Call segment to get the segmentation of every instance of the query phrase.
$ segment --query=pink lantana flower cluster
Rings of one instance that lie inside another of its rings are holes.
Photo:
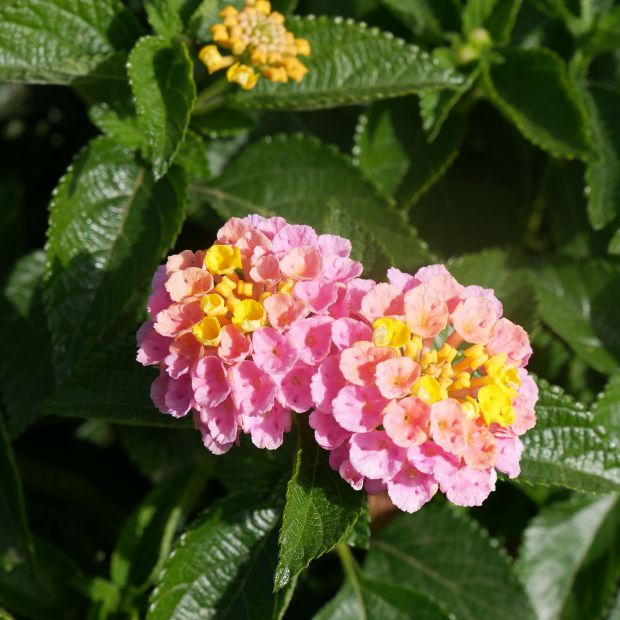
[[[258,448],[277,449],[291,426],[292,413],[307,414],[318,445],[330,452],[329,463],[351,487],[373,494],[387,491],[393,503],[402,510],[414,512],[441,490],[452,503],[465,506],[480,505],[494,489],[498,472],[517,477],[523,445],[519,437],[534,425],[537,387],[524,369],[532,352],[526,331],[503,316],[503,306],[490,289],[460,285],[442,264],[422,268],[414,276],[390,268],[387,284],[360,278],[363,266],[350,258],[351,243],[336,235],[318,235],[311,227],[287,224],[282,218],[232,218],[219,230],[216,243],[205,251],[176,254],[156,271],[148,307],[150,318],[138,332],[138,362],[161,369],[151,389],[152,399],[161,411],[179,418],[192,412],[206,448],[218,455],[228,451],[245,432]]]
[[[309,417],[318,443],[330,452],[330,463],[353,488],[366,490],[370,494],[386,491],[396,506],[410,513],[417,510],[441,490],[454,505],[479,506],[494,489],[498,471],[516,478],[523,446],[519,437],[535,424],[536,385],[524,368],[532,352],[525,329],[502,317],[503,307],[490,289],[460,285],[441,264],[422,268],[414,276],[390,268],[387,283],[375,284],[361,300],[354,325],[366,327],[368,336],[335,346],[340,350],[323,361],[313,378],[311,387],[315,409]]]
[[[253,215],[243,219],[232,218],[218,231],[216,243],[205,251],[185,251],[170,257],[155,273],[147,308],[151,318],[138,331],[138,362],[159,367],[161,373],[152,385],[151,397],[160,411],[180,418],[192,411],[195,424],[202,434],[204,445],[215,454],[227,453],[242,433],[249,434],[256,447],[274,449],[281,445],[284,433],[291,429],[291,412],[302,413],[312,408],[310,381],[317,367],[331,352],[332,321],[348,312],[349,298],[358,288],[356,281],[363,269],[361,264],[349,258],[352,244],[346,239],[333,235],[319,235],[309,226],[290,225],[282,218]]]

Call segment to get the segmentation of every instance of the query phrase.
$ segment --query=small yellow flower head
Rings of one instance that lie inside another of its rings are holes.
[[[202,344],[206,346],[219,346],[221,335],[221,324],[215,316],[207,316],[193,327],[192,331],[197,340]]]
[[[211,29],[213,42],[217,45],[208,45],[200,50],[199,57],[210,73],[227,68],[227,79],[247,90],[254,87],[260,75],[273,82],[301,81],[309,69],[298,60],[297,56],[309,56],[311,52],[310,43],[305,39],[296,39],[292,33],[286,30],[284,16],[276,11],[272,11],[270,2],[266,0],[246,0],[244,8],[240,11],[231,6],[225,7],[220,13],[223,22],[214,25]],[[231,51],[231,56],[221,56],[217,46]]]
[[[405,323],[399,320],[388,317],[383,317],[376,320],[373,325],[373,341],[376,346],[389,346],[399,348],[404,346],[410,341],[411,335],[411,331]]]
[[[204,261],[206,268],[213,274],[231,274],[237,269],[242,269],[241,258],[239,248],[235,246],[221,245],[215,244],[207,250]]]
[[[244,332],[252,332],[266,324],[266,313],[262,304],[252,299],[246,299],[237,304],[233,311],[232,323],[240,328]]]

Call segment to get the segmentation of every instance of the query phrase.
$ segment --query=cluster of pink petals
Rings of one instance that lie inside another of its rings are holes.
[[[233,248],[240,261],[235,275],[240,287],[250,286],[253,302],[263,310],[260,326],[245,327],[224,318],[216,346],[207,346],[194,333],[207,314],[204,297],[221,290],[223,273],[207,269],[206,251],[185,251],[170,257],[155,273],[148,305],[150,319],[138,330],[138,362],[158,367],[161,374],[152,384],[151,397],[161,412],[180,418],[192,412],[195,425],[201,432],[204,445],[214,454],[225,454],[245,432],[258,448],[276,449],[291,426],[292,413],[307,413],[318,444],[330,452],[329,463],[351,487],[373,493],[387,492],[395,505],[409,513],[417,510],[440,490],[454,505],[479,506],[495,487],[498,472],[517,477],[523,445],[519,437],[535,424],[536,385],[524,369],[532,352],[526,332],[503,316],[503,307],[491,289],[460,285],[442,264],[423,267],[414,276],[391,268],[384,284],[361,278],[362,265],[350,258],[351,242],[336,235],[318,235],[310,226],[288,225],[283,218],[254,216],[230,219],[217,233],[217,248]],[[509,396],[507,407],[490,400],[491,416],[478,401],[478,387],[499,381]],[[408,344],[377,345],[376,329],[383,320],[404,328]],[[423,381],[433,377],[443,380],[440,397]],[[467,365],[476,354],[479,362]],[[447,364],[449,378],[442,377]]]
[[[515,478],[520,472],[519,461],[524,446],[518,437],[535,425],[534,406],[538,396],[536,384],[524,368],[532,352],[526,332],[502,316],[502,306],[491,290],[459,284],[441,264],[419,269],[414,277],[391,268],[388,273],[389,283],[376,284],[360,301],[359,308],[346,319],[347,336],[334,339],[335,352],[324,360],[313,377],[311,388],[315,408],[309,418],[318,444],[330,452],[330,465],[355,489],[364,489],[371,494],[387,491],[393,503],[403,511],[414,512],[441,490],[452,503],[463,506],[480,505],[495,488],[498,471]],[[521,383],[512,402],[515,418],[509,426],[484,423],[482,416],[470,420],[457,398],[446,398],[430,403],[413,395],[411,389],[420,376],[420,365],[407,356],[399,356],[389,347],[377,347],[369,337],[370,327],[379,317],[391,317],[402,321],[423,340],[426,349],[432,349],[435,337],[454,335],[452,342],[483,345],[489,355],[506,354],[506,365],[514,367]]]
[[[350,313],[349,309],[365,290],[365,283],[359,279],[363,266],[350,258],[351,244],[347,239],[333,235],[317,235],[310,226],[290,225],[282,218],[253,215],[243,219],[232,218],[218,231],[217,244],[239,248],[242,266],[241,279],[264,293],[263,307],[266,317],[263,325],[248,333],[231,324],[223,325],[218,346],[204,346],[191,331],[205,316],[199,300],[214,290],[221,277],[205,268],[205,251],[185,251],[169,257],[154,275],[147,307],[150,318],[138,331],[138,362],[157,367],[161,370],[151,389],[151,397],[161,412],[181,418],[193,410],[194,424],[201,431],[204,445],[215,454],[225,453],[237,442],[241,433],[249,434],[254,444],[260,448],[275,449],[281,445],[284,433],[291,429],[291,412],[305,412],[313,407],[310,388],[311,379],[319,364],[332,353],[333,324]]]

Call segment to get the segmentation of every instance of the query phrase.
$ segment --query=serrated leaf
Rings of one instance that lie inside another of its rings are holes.
[[[437,503],[432,503],[413,515],[399,515],[373,540],[364,567],[365,574],[372,578],[409,588],[422,593],[439,603],[459,620],[534,619],[534,613],[524,590],[513,572],[507,556],[478,524],[465,515]]]
[[[593,406],[593,414],[597,424],[601,424],[613,437],[616,442],[620,442],[620,371],[614,374],[609,380],[604,390],[599,396]]]
[[[370,528],[370,516],[368,508],[368,501],[363,501],[358,517],[345,533],[342,538],[342,542],[349,546],[367,550],[369,550],[371,533]]]
[[[131,149],[145,148],[145,137],[138,125],[138,121],[134,104],[128,101],[113,101],[96,103],[89,108],[88,113],[91,122],[107,136],[114,140],[114,141]]]
[[[147,620],[156,620],[199,616],[203,618],[250,618],[261,620],[271,617],[274,601],[270,596],[272,572],[272,555],[275,551],[275,530],[281,514],[277,502],[263,501],[254,494],[242,496],[231,496],[214,504],[181,536],[165,565],[156,589],[152,595]]]
[[[354,586],[350,583],[345,584],[332,600],[314,616],[313,620],[372,620],[376,618],[383,620],[447,620],[452,617],[428,597],[405,587],[367,578],[361,571]]]
[[[0,8],[0,81],[40,83],[71,83],[81,79],[95,80],[106,77],[105,61],[115,54],[128,50],[141,33],[141,28],[131,12],[118,0],[98,0],[94,3],[89,0],[30,0],[5,2]]]
[[[282,524],[279,536],[279,559],[274,578],[274,590],[279,590],[293,579],[315,559],[333,549],[358,518],[366,495],[351,488],[329,465],[328,452],[320,448],[314,440],[313,435],[305,423],[299,425],[299,445],[293,474],[288,484]]]
[[[537,424],[522,437],[525,448],[521,460],[521,479],[535,483],[560,486],[591,493],[605,493],[620,489],[620,455],[612,438],[596,420],[593,415],[560,388],[539,378],[539,398],[536,408]]]
[[[609,373],[617,369],[620,361],[620,326],[617,320],[617,309],[620,303],[620,270],[617,265],[608,261],[591,259],[574,262],[548,263],[541,266],[534,275],[533,280],[537,293],[542,320],[555,332],[585,361],[596,370]]]
[[[528,140],[557,157],[579,157],[587,160],[591,155],[591,143],[587,117],[575,88],[570,80],[563,60],[553,52],[545,48],[527,49],[513,48],[503,52],[501,60],[491,65],[483,63],[483,73],[489,96],[503,114],[512,122]]]
[[[488,249],[475,254],[469,254],[449,259],[447,263],[448,269],[461,284],[468,285],[477,285],[494,289],[496,295],[503,305],[504,309],[504,316],[521,325],[528,331],[533,329],[537,321],[537,312],[536,305],[531,303],[534,296],[534,290],[523,262],[518,254],[495,249]]]
[[[150,172],[135,160],[131,151],[107,138],[97,138],[79,153],[56,189],[52,200],[47,248],[46,287],[46,307],[55,350],[56,374],[59,379],[66,379],[77,362],[118,319],[121,314],[139,300],[159,261],[175,240],[184,216],[185,182],[181,169],[174,169],[164,178],[156,183]]]
[[[281,135],[257,142],[248,147],[228,165],[222,174],[207,186],[198,189],[222,217],[243,216],[252,213],[283,216],[292,222],[308,224],[327,234],[330,214],[333,209],[338,209],[355,221],[370,239],[377,242],[388,252],[393,264],[405,270],[413,270],[433,259],[401,212],[396,211],[386,199],[379,195],[375,187],[363,177],[348,158],[315,139],[297,135],[289,136]]]
[[[585,179],[587,187],[588,213],[591,225],[597,230],[603,228],[613,220],[620,211],[620,119],[618,113],[620,106],[620,91],[610,86],[592,84],[584,93],[584,96],[592,128],[593,140],[598,152],[597,157],[588,162]]]
[[[204,488],[208,478],[209,468],[203,465],[191,471],[183,471],[158,483],[148,494],[125,524],[111,559],[111,580],[121,589],[133,586],[142,590],[155,581],[170,551],[174,536]]]
[[[401,207],[408,210],[444,174],[456,157],[464,135],[464,118],[456,116],[451,118],[435,142],[428,143],[419,117],[417,100],[411,96],[373,104],[361,115],[356,133],[355,162],[362,170],[386,195],[395,197]]]
[[[516,569],[522,580],[540,620],[554,620],[558,618],[571,617],[571,596],[579,581],[579,572],[593,561],[592,552],[596,546],[612,553],[611,546],[618,529],[620,515],[618,495],[614,494],[596,498],[580,497],[543,508],[540,514],[535,517],[524,532],[524,540],[520,550]],[[576,617],[600,617],[602,609],[589,609],[590,614]],[[603,578],[600,572],[597,577]]]
[[[459,69],[464,78],[460,86],[454,89],[446,89],[428,88],[420,92],[420,112],[423,128],[427,132],[429,142],[433,142],[438,136],[443,125],[448,118],[451,111],[473,85],[480,74],[479,63]],[[436,48],[432,53],[433,59],[441,66],[456,68],[456,64],[452,50],[445,48]]]
[[[38,407],[44,414],[95,419],[122,424],[159,427],[182,426],[190,426],[192,422],[188,419],[179,420],[161,413],[155,407],[150,398],[150,387],[157,375],[154,369],[141,367],[136,361],[136,346],[133,339],[120,336],[112,343],[83,357],[74,368],[70,378],[57,387],[49,397]]]
[[[445,31],[459,32],[460,28],[460,8],[457,0],[381,0],[382,4],[396,16],[416,35],[427,38],[433,41],[438,41],[445,38]]]
[[[45,255],[43,251],[35,251],[17,261],[6,283],[0,299],[0,383],[4,417],[9,435],[13,437],[27,429],[38,417],[37,405],[49,394],[53,384],[53,377],[51,366],[51,338],[45,321],[42,290]]]
[[[258,113],[250,111],[246,111],[228,107],[222,107],[208,114],[193,116],[191,124],[193,129],[200,134],[210,139],[227,138],[233,137],[252,130],[256,126],[258,119]]]
[[[211,177],[207,152],[207,145],[202,137],[192,130],[188,130],[175,158],[175,163],[184,169],[189,182],[205,182]]]
[[[148,19],[156,34],[166,37],[172,37],[182,34],[188,21],[200,4],[202,0],[145,0],[144,5]]]
[[[168,169],[184,138],[196,97],[196,89],[193,78],[193,65],[185,44],[178,41],[169,41],[162,37],[149,36],[141,38],[129,55],[128,72],[132,90],[134,95],[139,124],[146,138],[156,180],[161,178]]]
[[[395,37],[391,34],[368,28],[364,25],[340,18],[289,18],[286,23],[287,27],[295,36],[308,39],[312,47],[312,54],[303,60],[309,71],[301,83],[276,84],[262,78],[252,91],[234,93],[232,100],[236,106],[245,107],[296,110],[326,108],[364,102],[414,93],[428,87],[452,88],[460,85],[462,78],[451,70],[437,67],[427,53]]]

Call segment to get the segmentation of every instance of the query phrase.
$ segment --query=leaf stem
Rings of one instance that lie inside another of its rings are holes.
[[[342,564],[345,575],[353,590],[358,601],[360,610],[364,611],[364,606],[362,590],[358,572],[358,565],[348,545],[342,541],[336,544],[335,549]],[[365,612],[363,617],[365,618]]]
[[[196,116],[208,114],[210,112],[223,106],[226,102],[228,93],[231,87],[230,82],[223,76],[212,83],[199,93],[192,115]]]

